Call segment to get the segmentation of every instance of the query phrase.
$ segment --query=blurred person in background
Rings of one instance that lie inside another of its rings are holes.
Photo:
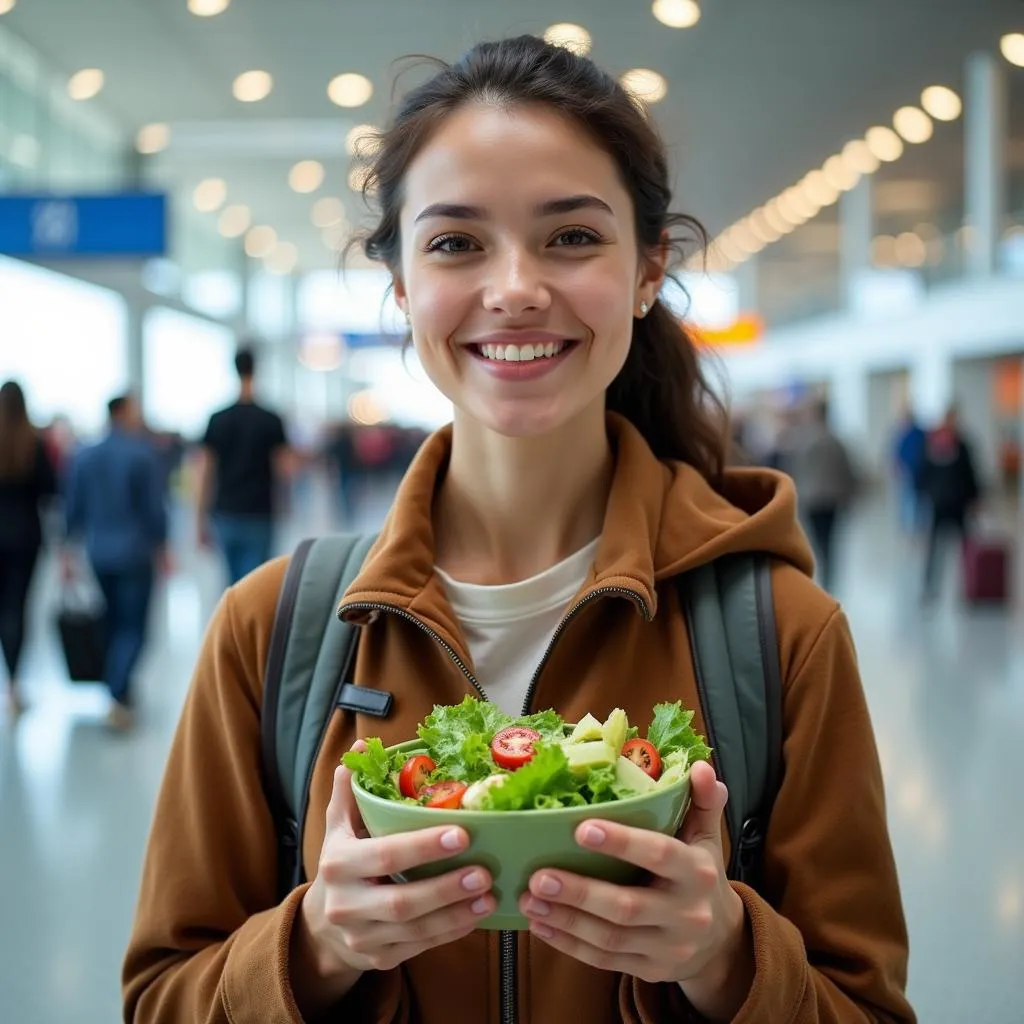
[[[834,584],[836,527],[843,513],[853,499],[856,488],[856,479],[847,449],[828,425],[828,403],[824,400],[814,400],[807,406],[800,421],[791,434],[781,466],[793,478],[802,515],[806,523],[819,564],[820,582],[825,589],[831,592]]]
[[[66,489],[66,528],[68,542],[83,542],[90,566],[104,598],[107,649],[104,681],[112,699],[107,723],[118,732],[133,725],[133,673],[145,646],[151,597],[156,573],[168,571],[170,563],[166,548],[168,529],[164,468],[144,430],[139,406],[133,395],[122,395],[108,402],[109,430],[103,441],[79,451],[70,464]],[[68,549],[63,560],[64,581],[69,584],[78,571]]]
[[[198,535],[202,546],[212,546],[215,540],[225,557],[230,585],[234,584],[269,559],[273,550],[277,484],[279,479],[288,480],[294,475],[298,461],[288,443],[282,417],[256,402],[254,382],[256,365],[254,352],[246,347],[237,353],[234,364],[241,384],[236,403],[217,412],[210,418],[199,452],[198,477]]]
[[[922,600],[927,603],[937,598],[940,585],[941,563],[947,540],[954,537],[962,547],[966,537],[968,516],[980,497],[980,490],[971,447],[961,431],[957,409],[950,408],[937,428],[928,434],[919,476],[920,491],[929,504],[931,519],[929,529],[923,581]]]
[[[6,704],[13,718],[25,708],[18,684],[18,670],[26,632],[26,612],[29,590],[43,540],[40,506],[57,492],[56,475],[45,445],[29,419],[23,390],[15,381],[9,381],[0,386],[0,641],[7,669]]]
[[[924,530],[927,520],[927,508],[920,487],[926,447],[926,432],[916,419],[912,409],[907,406],[896,431],[893,443],[893,464],[897,494],[900,526],[908,536],[917,536]]]
[[[210,624],[161,786],[124,973],[124,1021],[139,1024],[275,1021],[467,1022],[504,1021],[668,1024],[692,1020],[801,1024],[914,1021],[906,999],[907,935],[885,816],[883,782],[849,628],[840,608],[809,579],[813,561],[796,519],[792,483],[779,473],[726,469],[727,425],[689,328],[659,298],[669,261],[686,259],[695,222],[673,211],[668,155],[654,123],[616,79],[574,52],[525,36],[477,46],[405,96],[369,167],[381,213],[362,250],[388,268],[421,365],[454,406],[454,423],[428,439],[404,477],[382,532],[343,597],[326,599],[321,617],[359,624],[351,688],[387,688],[395,702],[385,719],[336,708],[309,771],[309,812],[296,843],[305,881],[280,886],[278,842],[260,758],[264,664],[288,559],[277,559],[228,590]],[[593,819],[576,830],[574,842],[650,871],[647,883],[630,888],[542,866],[519,899],[530,930],[502,936],[478,927],[496,908],[492,874],[474,858],[472,837],[456,823],[388,837],[368,838],[341,756],[365,735],[405,740],[433,707],[484,695],[511,714],[552,707],[574,722],[586,711],[620,706],[642,723],[657,700],[679,700],[702,715],[679,576],[718,559],[755,552],[770,555],[786,764],[765,830],[764,885],[758,890],[728,878],[722,817],[728,793],[708,762],[692,765],[690,813],[678,838]],[[446,859],[467,850],[466,867],[397,887],[382,878]],[[321,640],[297,619],[295,636]]]

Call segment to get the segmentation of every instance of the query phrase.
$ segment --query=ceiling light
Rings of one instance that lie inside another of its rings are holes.
[[[701,10],[696,0],[654,0],[652,7],[652,12],[655,18],[666,26],[676,28],[689,28],[697,24],[701,16]]]
[[[6,14],[15,7],[17,0],[0,0],[0,15]]]
[[[742,259],[745,255],[744,251],[736,243],[728,231],[718,236],[714,241],[713,247],[718,250],[729,260],[735,263]]]
[[[1002,53],[1006,60],[1015,65],[1020,67],[1024,67],[1024,33],[1010,33],[1002,37],[1000,41],[1000,48]]]
[[[362,106],[372,97],[373,87],[369,79],[360,74],[346,73],[336,76],[328,85],[328,97],[338,106],[351,108]]]
[[[550,26],[544,33],[543,37],[549,44],[563,48],[580,56],[586,56],[592,48],[592,38],[589,32],[580,25],[569,23],[559,23]]]
[[[782,198],[785,208],[796,212],[803,222],[815,216],[820,210],[821,206],[806,196],[799,186],[792,186],[783,193]]]
[[[956,92],[944,86],[937,85],[926,88],[922,93],[921,100],[924,110],[934,118],[941,121],[952,121],[957,119],[962,111],[962,101]]]
[[[266,98],[273,89],[273,78],[268,72],[260,70],[252,70],[240,74],[233,83],[233,94],[238,101],[245,102],[257,102]]]
[[[324,169],[322,164],[314,160],[306,160],[295,164],[290,170],[288,180],[293,191],[303,194],[314,192],[322,185],[324,178]]]
[[[231,0],[188,0],[187,5],[189,11],[193,14],[200,17],[210,17],[218,15],[228,8]]]
[[[638,100],[648,104],[656,103],[663,99],[667,93],[667,83],[664,77],[655,71],[643,67],[626,71],[620,78],[620,82],[624,89]]]
[[[326,228],[321,232],[321,236],[323,243],[328,250],[337,253],[345,243],[347,239],[347,231],[343,222]]]
[[[320,228],[327,228],[341,223],[344,219],[344,207],[340,198],[330,196],[319,199],[312,207],[311,219],[314,226]]]
[[[291,273],[296,267],[298,260],[298,248],[291,242],[278,242],[264,261],[266,270],[271,274],[284,275]]]
[[[356,192],[365,192],[372,175],[372,169],[364,165],[356,165],[350,169],[347,179],[350,189]]]
[[[877,266],[891,266],[896,263],[895,244],[896,239],[888,235],[879,235],[872,240],[871,249],[872,262]]]
[[[105,80],[104,72],[99,69],[90,68],[78,71],[69,78],[67,85],[67,93],[72,100],[81,101],[93,98],[102,90]]]
[[[827,160],[823,166],[822,171],[827,181],[833,186],[841,191],[848,191],[856,186],[861,177],[861,173],[849,167],[840,155],[834,155]]]
[[[923,143],[932,137],[934,128],[931,118],[921,109],[911,106],[906,106],[901,108],[895,113],[893,123],[898,133],[908,142],[915,144]]]
[[[153,123],[142,127],[137,134],[136,141],[136,150],[142,155],[152,155],[158,153],[167,148],[170,141],[170,129],[167,124],[159,123]]]
[[[380,131],[376,126],[369,124],[357,124],[346,134],[346,150],[350,155],[365,158],[373,157],[380,149]]]
[[[861,139],[854,139],[845,145],[841,153],[841,157],[845,165],[851,170],[863,175],[875,173],[879,166],[879,159],[871,150],[867,142]]]
[[[800,187],[806,196],[821,207],[829,206],[838,200],[840,190],[830,183],[821,170],[812,170],[801,180]]]
[[[224,208],[218,220],[218,229],[220,234],[227,238],[237,238],[244,234],[248,229],[251,223],[251,211],[246,205],[235,204]]]
[[[796,221],[787,217],[780,199],[776,198],[768,202],[763,208],[764,218],[772,228],[782,235],[790,233],[796,225]]]
[[[225,181],[219,178],[210,178],[202,181],[197,185],[193,193],[193,204],[198,211],[206,213],[215,211],[221,207],[226,199],[227,189]]]
[[[927,259],[927,249],[924,241],[916,234],[912,232],[906,232],[896,237],[894,245],[894,253],[897,261],[905,266],[912,267],[921,267]]]
[[[781,236],[781,232],[774,229],[765,217],[763,209],[756,210],[748,217],[746,222],[755,236],[757,238],[767,244],[777,241]]]
[[[743,252],[749,255],[758,252],[764,247],[764,243],[755,235],[747,221],[736,222],[726,233],[729,241]]]
[[[803,224],[812,214],[804,212],[805,206],[794,198],[794,193],[799,194],[795,189],[788,189],[775,200],[776,208],[781,216],[794,227]]]
[[[277,243],[277,235],[272,227],[263,225],[250,228],[245,237],[245,253],[254,259],[267,257],[274,249]]]
[[[865,136],[865,141],[871,153],[881,161],[892,162],[899,159],[904,149],[903,143],[898,135],[890,128],[882,126],[877,126],[868,130]]]

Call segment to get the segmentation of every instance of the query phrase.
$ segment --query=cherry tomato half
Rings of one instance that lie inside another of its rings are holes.
[[[465,783],[455,780],[446,780],[424,787],[419,793],[420,798],[428,808],[443,809],[456,809],[461,807],[462,799],[468,787]]]
[[[626,743],[622,750],[622,755],[642,769],[648,776],[655,780],[659,778],[662,772],[662,763],[661,758],[656,747],[646,739],[634,738]]]
[[[428,778],[436,768],[435,762],[428,755],[417,755],[408,759],[404,764],[399,775],[399,788],[402,795],[415,800],[418,797]]]
[[[510,770],[514,770],[524,765],[533,758],[535,751],[534,744],[541,739],[541,735],[533,729],[520,726],[510,726],[495,735],[491,743],[491,751],[494,762],[500,767]]]

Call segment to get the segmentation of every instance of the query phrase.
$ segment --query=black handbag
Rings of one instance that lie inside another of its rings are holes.
[[[83,601],[73,584],[65,584],[60,607],[55,617],[70,681],[75,682],[99,682],[104,680],[107,648],[107,632],[105,610],[94,602]]]

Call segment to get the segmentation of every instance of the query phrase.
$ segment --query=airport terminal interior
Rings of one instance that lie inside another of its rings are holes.
[[[711,378],[728,398],[734,462],[791,475],[819,580],[848,615],[885,780],[886,811],[909,935],[908,998],[921,1024],[1024,1023],[1024,416],[1024,7],[1013,0],[803,0],[621,0],[617,3],[381,0],[365,5],[327,0],[0,0],[0,386],[0,519],[8,514],[17,390],[53,480],[38,504],[44,543],[20,595],[0,578],[0,633],[9,661],[0,674],[0,1023],[107,1024],[123,1019],[121,976],[157,793],[207,625],[227,586],[267,557],[290,553],[304,536],[378,530],[421,443],[453,418],[453,402],[426,377],[386,270],[347,242],[375,223],[374,161],[399,94],[434,71],[407,54],[455,60],[474,43],[528,33],[592,59],[615,76],[667,142],[675,201],[707,228],[707,250],[693,250],[656,299],[687,325]],[[89,456],[124,431],[152,467],[167,536],[153,550],[152,586],[129,703],[111,679],[74,671],[68,622],[84,623],[110,594],[81,519],[103,484]],[[211,417],[240,399],[280,424],[261,552],[249,566],[232,556],[226,515],[220,533],[203,518],[218,467],[230,464]],[[11,519],[0,523],[0,575],[26,562]],[[14,677],[10,670],[13,602],[27,623]],[[950,499],[951,450],[964,493]],[[865,1008],[841,1021],[883,1020]]]

